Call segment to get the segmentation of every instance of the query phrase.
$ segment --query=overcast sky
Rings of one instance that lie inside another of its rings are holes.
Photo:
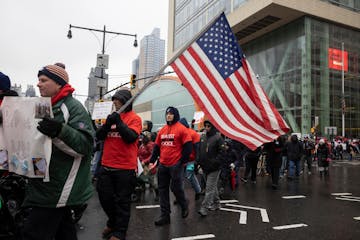
[[[88,95],[88,76],[92,67],[96,67],[96,55],[102,51],[102,33],[72,28],[73,38],[69,40],[66,36],[69,28],[69,24],[102,30],[105,24],[108,31],[127,33],[138,35],[138,44],[145,35],[149,35],[155,27],[159,27],[161,31],[161,38],[165,40],[167,45],[168,11],[168,0],[63,0],[59,1],[51,0],[0,0],[0,70],[11,78],[13,84],[21,84],[25,92],[27,84],[33,84],[37,91],[37,73],[43,66],[57,62],[64,62],[70,78],[70,83],[75,89],[77,94]],[[106,44],[105,53],[109,55],[109,68],[106,72],[110,75],[109,84],[110,89],[128,81],[131,73],[131,63],[139,55],[139,47],[133,48],[134,37],[118,36],[111,34],[106,34]],[[79,98],[83,103],[86,97]]]

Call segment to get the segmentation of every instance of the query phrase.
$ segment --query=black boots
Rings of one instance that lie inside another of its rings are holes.
[[[154,222],[156,226],[161,226],[170,224],[170,216],[160,216],[160,218]]]

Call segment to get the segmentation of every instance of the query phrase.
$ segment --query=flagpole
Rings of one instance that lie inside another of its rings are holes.
[[[163,71],[174,61],[194,42],[203,35],[224,12],[222,11],[207,24],[205,28],[203,28],[201,32],[194,37],[174,55],[157,73],[130,99],[116,112],[120,113],[122,112],[145,90],[145,89],[150,86]]]
[[[342,136],[345,137],[345,103],[344,86],[344,42],[342,42]]]

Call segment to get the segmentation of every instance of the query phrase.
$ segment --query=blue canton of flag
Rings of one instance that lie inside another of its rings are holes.
[[[198,45],[202,48],[204,52],[220,74],[225,79],[229,76],[236,70],[242,66],[241,61],[243,54],[241,49],[237,43],[237,41],[224,15],[222,15],[208,31],[203,34],[197,41]]]

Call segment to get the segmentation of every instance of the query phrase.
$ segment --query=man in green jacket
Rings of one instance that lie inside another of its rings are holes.
[[[50,182],[44,182],[43,179],[29,179],[24,202],[24,206],[31,208],[29,215],[25,223],[23,234],[23,240],[50,240],[54,239],[59,240],[73,240],[77,239],[75,226],[71,216],[71,208],[84,204],[92,195],[93,191],[91,183],[90,164],[92,152],[94,131],[92,125],[91,120],[87,112],[80,102],[72,97],[73,88],[68,84],[69,78],[67,73],[63,64],[47,65],[38,72],[38,88],[42,97],[51,97],[52,109],[55,118],[45,118],[38,123],[38,130],[42,133],[52,138],[52,151],[49,169]]]

